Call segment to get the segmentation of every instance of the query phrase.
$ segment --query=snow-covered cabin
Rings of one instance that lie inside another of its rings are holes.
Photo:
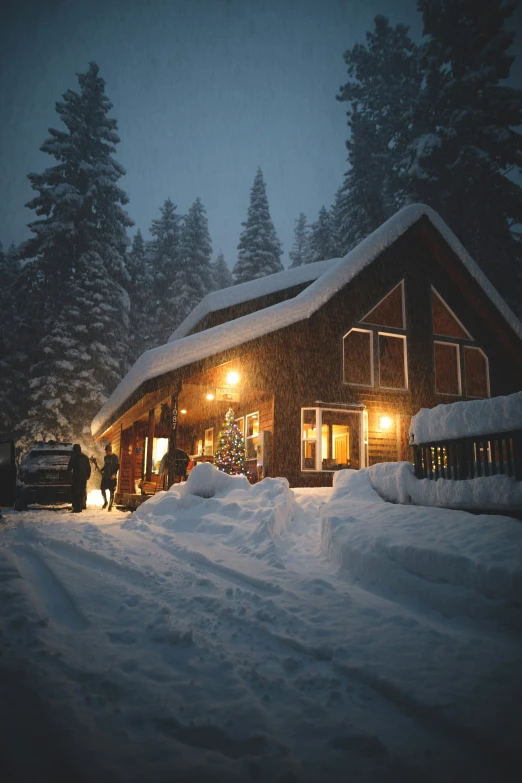
[[[212,458],[227,408],[232,407],[244,434],[251,477],[286,476],[292,486],[330,486],[333,472],[344,467],[358,468],[385,461],[407,459],[410,418],[421,409],[442,403],[508,394],[522,390],[522,325],[444,222],[430,207],[414,204],[399,211],[343,258],[302,266],[208,295],[176,330],[167,344],[143,353],[91,423],[95,439],[111,441],[121,460],[119,494],[135,492],[136,481],[153,479],[169,437],[190,454]]]

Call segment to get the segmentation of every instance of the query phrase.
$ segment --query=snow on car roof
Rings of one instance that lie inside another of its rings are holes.
[[[433,209],[423,204],[413,204],[401,209],[347,254],[343,259],[333,264],[319,277],[295,297],[266,308],[149,350],[142,354],[114,391],[93,420],[91,426],[92,434],[96,435],[136,389],[146,381],[278,330],[310,317],[422,217],[426,216],[452,249],[517,335],[522,341],[522,325],[447,225]]]
[[[327,270],[339,262],[340,258],[336,258],[304,265],[209,293],[193,310],[169,337],[169,342],[185,337],[206,315],[226,308],[262,297],[304,283],[314,281]]]

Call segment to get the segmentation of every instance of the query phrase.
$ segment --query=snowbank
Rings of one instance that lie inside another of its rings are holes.
[[[175,485],[166,492],[157,493],[140,506],[124,526],[129,529],[147,530],[149,525],[159,526],[171,531],[210,536],[213,545],[242,546],[247,545],[249,555],[259,558],[270,557],[275,565],[273,539],[292,527],[296,501],[286,478],[266,479],[252,486],[245,476],[230,476],[218,470],[208,462],[196,466],[185,483]]]
[[[393,503],[409,504],[459,509],[507,511],[522,510],[522,484],[505,475],[497,475],[458,481],[442,479],[435,480],[415,478],[413,464],[405,462],[400,463],[380,463],[368,469],[371,484],[381,497]]]
[[[410,438],[413,443],[419,444],[476,435],[485,435],[522,429],[522,391],[508,396],[501,396],[488,399],[468,401],[461,401],[450,404],[441,404],[432,409],[422,409],[412,418],[410,428]]]
[[[442,509],[422,508],[386,503],[374,489],[372,470],[342,471],[334,475],[334,489],[331,501],[321,507],[323,549],[328,558],[367,584],[404,593],[423,600],[450,616],[460,614],[493,618],[500,617],[508,624],[521,628],[520,598],[522,594],[522,526],[518,521],[498,516],[478,516]],[[401,464],[399,472],[404,473],[406,466]]]

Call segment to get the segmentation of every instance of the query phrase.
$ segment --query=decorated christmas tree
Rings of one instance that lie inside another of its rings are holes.
[[[234,418],[234,411],[230,408],[226,414],[223,427],[219,434],[218,443],[215,453],[215,466],[220,470],[228,474],[246,474],[246,464],[244,438],[238,425]]]

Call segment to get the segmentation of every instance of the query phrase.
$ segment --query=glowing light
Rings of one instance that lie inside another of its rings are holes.
[[[186,409],[181,409],[180,412],[181,414],[185,414],[187,413]]]
[[[214,394],[210,393],[209,392],[206,396],[206,398],[209,402],[210,401],[214,400]]]
[[[392,424],[392,420],[390,417],[386,416],[382,416],[380,419],[380,429],[383,430],[387,430],[391,428]]]
[[[238,383],[239,379],[239,374],[234,371],[230,371],[232,372],[228,372],[226,377],[226,381],[228,385],[234,385]]]

